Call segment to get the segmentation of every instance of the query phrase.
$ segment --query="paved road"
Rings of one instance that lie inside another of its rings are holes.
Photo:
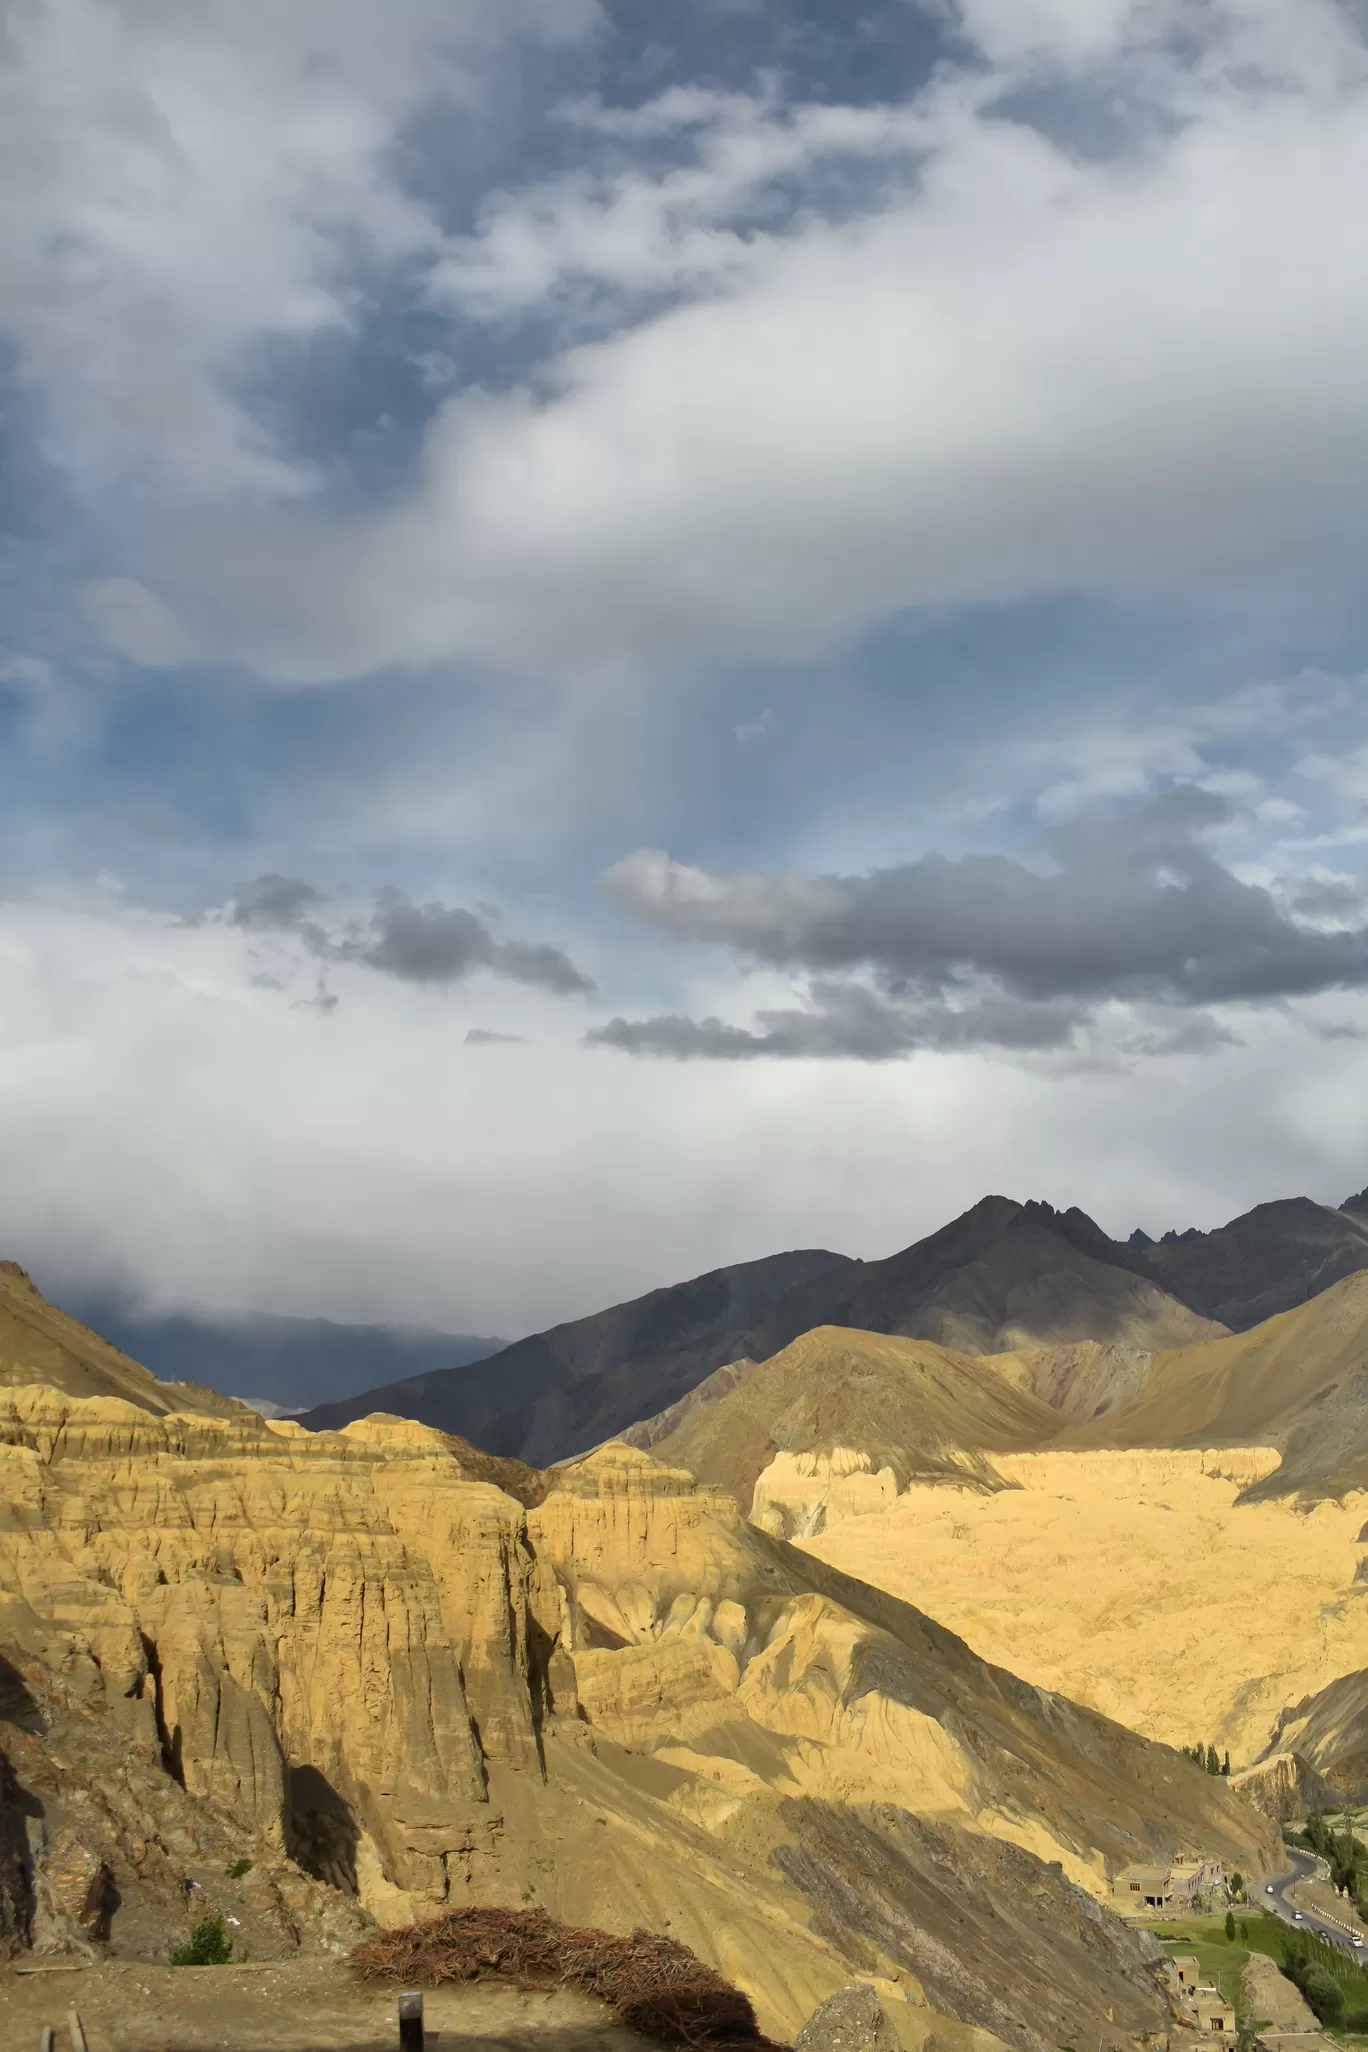
[[[1260,1888],[1258,1899],[1266,1909],[1290,1924],[1298,1924],[1303,1930],[1312,1931],[1349,1952],[1357,1959],[1363,1959],[1368,1949],[1354,1947],[1350,1933],[1312,1910],[1297,1912],[1295,1904],[1288,1901],[1286,1892],[1298,1882],[1318,1876],[1328,1879],[1328,1866],[1314,1856],[1289,1848],[1286,1853],[1292,1870]],[[1355,1915],[1353,1908],[1346,1907],[1345,1924],[1352,1923]]]

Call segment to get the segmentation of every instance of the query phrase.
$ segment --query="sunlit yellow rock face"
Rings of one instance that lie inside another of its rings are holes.
[[[995,1455],[994,1467],[1012,1487],[998,1492],[914,1485],[891,1500],[877,1501],[873,1475],[860,1502],[849,1474],[821,1495],[825,1528],[798,1542],[817,1557],[929,1610],[985,1656],[1174,1746],[1202,1739],[1229,1748],[1236,1768],[1252,1760],[1268,1741],[1280,1711],[1347,1671],[1368,1666],[1368,1586],[1355,1578],[1366,1551],[1367,1494],[1304,1505],[1289,1497],[1236,1503],[1241,1493],[1278,1471],[1276,1450],[1246,1446],[1208,1449],[1016,1453]],[[791,1464],[757,1484],[757,1501],[779,1496],[790,1511],[811,1520],[821,1477],[798,1478]]]

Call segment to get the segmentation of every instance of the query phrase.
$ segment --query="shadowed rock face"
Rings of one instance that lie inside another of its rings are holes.
[[[159,1417],[113,1398],[81,1400],[37,1384],[0,1394],[0,1642],[38,1647],[69,1701],[84,1700],[106,1746],[126,1747],[177,1801],[232,1824],[238,1846],[274,1874],[323,1875],[328,1898],[402,1921],[452,1902],[534,1901],[575,1922],[668,1929],[751,1995],[767,2028],[787,2037],[822,1998],[864,1973],[915,1997],[906,2043],[967,2025],[1043,2052],[1111,2010],[1125,2031],[1161,2028],[1164,2007],[1138,1946],[1123,1933],[1094,1946],[1069,1939],[1111,1866],[1196,1843],[1257,1874],[1276,1851],[1263,1820],[1165,1749],[987,1666],[926,1617],[745,1526],[729,1499],[627,1447],[611,1447],[555,1477],[532,1509],[468,1471],[443,1434],[385,1417],[324,1435],[252,1417]],[[4,1727],[5,1748],[32,1789],[46,1742]],[[816,1885],[834,1859],[870,1877],[849,1900]],[[1016,2018],[998,1996],[1009,1957],[1027,1995]],[[105,1853],[73,1822],[87,1853]]]
[[[1301,1197],[1262,1204],[1217,1230],[1150,1245],[1143,1253],[1144,1269],[1165,1289],[1207,1317],[1240,1331],[1306,1301],[1351,1274],[1368,1267],[1368,1208],[1362,1195],[1338,1210]]]

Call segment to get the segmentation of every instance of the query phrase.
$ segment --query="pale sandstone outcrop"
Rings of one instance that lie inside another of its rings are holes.
[[[1229,1781],[1232,1789],[1278,1823],[1305,1817],[1313,1810],[1335,1810],[1342,1800],[1337,1791],[1296,1752],[1288,1751],[1272,1755],[1232,1775]]]
[[[245,1417],[159,1416],[111,1398],[81,1400],[35,1385],[0,1392],[0,1641],[37,1646],[68,1700],[145,1757],[162,1757],[208,1814],[235,1819],[254,1860],[283,1877],[290,1848],[384,1919],[405,1919],[451,1902],[533,1900],[576,1922],[668,1928],[750,1993],[767,2029],[785,2036],[855,1972],[894,1988],[903,2044],[970,2044],[978,2032],[1031,2049],[1069,2040],[1105,1999],[1123,2033],[1153,2029],[1163,2005],[1137,1942],[1096,1907],[1109,1869],[1142,1851],[1198,1843],[1256,1874],[1275,1856],[1274,1834],[1223,1789],[1115,1726],[987,1668],[937,1624],[746,1527],[729,1498],[618,1444],[561,1473],[532,1510],[486,1481],[471,1480],[441,1434],[383,1417],[319,1436]]]

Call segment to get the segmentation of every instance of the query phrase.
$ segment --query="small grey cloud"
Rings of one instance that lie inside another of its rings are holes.
[[[678,1059],[747,1060],[756,1058],[894,1060],[918,1051],[991,1045],[1023,1052],[1069,1048],[1087,1015],[1081,1006],[1065,1003],[1035,1005],[988,994],[959,1008],[941,1003],[914,1005],[896,1003],[862,986],[824,980],[812,986],[810,1007],[761,1010],[755,1031],[711,1017],[698,1020],[676,1014],[635,1021],[617,1017],[586,1035],[587,1044],[611,1047],[632,1054]]]
[[[499,940],[473,911],[435,903],[417,905],[395,889],[380,892],[366,934],[343,945],[344,955],[401,980],[422,984],[451,984],[482,968],[509,979],[560,994],[586,994],[595,987],[562,950],[551,946]]]
[[[237,888],[228,917],[231,924],[249,930],[298,930],[311,910],[324,902],[323,893],[305,881],[275,873],[267,873]]]
[[[464,1037],[464,1044],[468,1046],[477,1046],[499,1044],[525,1044],[525,1037],[518,1034],[497,1031],[477,1027],[469,1030]]]
[[[772,708],[766,707],[754,719],[737,725],[733,730],[734,737],[739,744],[748,745],[768,739],[777,729],[777,716]]]
[[[328,989],[323,975],[320,972],[314,995],[309,998],[294,1001],[291,1008],[316,1011],[325,1015],[331,1015],[337,1009],[340,1001],[338,997]]]
[[[450,985],[480,970],[564,996],[591,993],[596,986],[559,947],[500,938],[490,926],[499,917],[497,907],[483,906],[480,912],[434,902],[417,904],[392,886],[377,891],[371,919],[328,930],[318,910],[328,902],[324,893],[307,881],[271,872],[238,887],[226,911],[192,914],[185,924],[200,924],[207,918],[223,919],[244,931],[289,934],[321,961],[358,963],[399,980],[422,985]]]

